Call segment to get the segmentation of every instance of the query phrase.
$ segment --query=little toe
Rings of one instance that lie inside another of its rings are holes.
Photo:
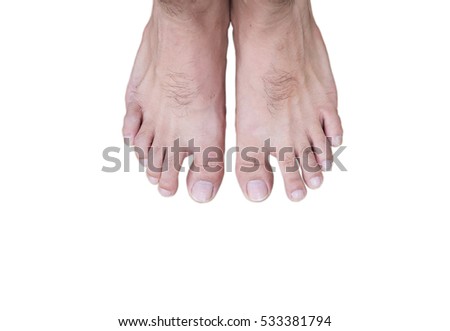
[[[126,143],[132,146],[134,145],[134,140],[141,126],[142,120],[142,112],[140,106],[135,103],[128,103],[127,106],[127,111],[123,123],[123,127],[122,132],[125,142]]]
[[[336,109],[331,109],[323,113],[323,128],[326,135],[330,140],[332,146],[337,147],[341,146],[343,142],[343,130],[341,120]]]

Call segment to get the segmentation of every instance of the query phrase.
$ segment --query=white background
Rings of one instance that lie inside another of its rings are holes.
[[[122,144],[121,130],[125,88],[144,25],[150,14],[151,0],[0,1],[0,132],[1,142],[0,309],[0,330],[119,330],[117,319],[159,316],[197,317],[201,316],[246,317],[258,320],[261,315],[332,315],[332,330],[449,330],[449,221],[448,202],[449,170],[448,135],[450,73],[448,39],[450,28],[446,1],[376,0],[313,0],[316,17],[328,46],[340,94],[340,111],[345,127],[345,151],[341,159],[349,171],[327,173],[323,189],[310,193],[306,201],[296,205],[286,198],[279,173],[271,199],[259,205],[245,201],[233,173],[228,173],[215,202],[199,206],[188,197],[183,176],[177,197],[164,200],[139,172],[103,174],[102,149]],[[234,146],[234,55],[231,43],[229,52],[228,89],[228,147]]]

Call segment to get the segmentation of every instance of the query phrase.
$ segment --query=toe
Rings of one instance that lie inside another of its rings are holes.
[[[343,141],[343,130],[340,118],[336,109],[331,109],[323,113],[323,128],[327,137],[329,137],[332,146],[335,147],[342,145]]]
[[[296,154],[298,159],[300,163],[303,179],[309,188],[313,189],[317,189],[322,185],[323,181],[323,175],[320,167],[317,162],[314,151],[310,144],[308,140],[301,140],[296,149]]]
[[[244,194],[250,201],[257,202],[261,202],[268,198],[273,186],[273,173],[268,158],[255,147],[248,147],[246,148],[241,148],[237,156],[236,169],[237,177],[242,190]]]
[[[148,160],[148,152],[151,146],[153,138],[153,134],[148,127],[143,124],[134,139],[134,149],[136,156],[141,164],[141,165],[146,166],[147,166]]]
[[[124,119],[122,133],[126,143],[133,146],[135,143],[135,138],[141,126],[142,120],[142,113],[141,108],[137,103],[132,102],[127,104],[127,111]]]
[[[325,134],[322,128],[317,127],[317,128],[310,130],[310,136],[311,146],[313,146],[313,149],[317,162],[323,171],[331,171],[333,161],[333,157],[330,143]]]
[[[163,168],[163,162],[166,152],[166,148],[161,147],[157,144],[153,144],[149,150],[148,157],[148,163],[146,171],[147,177],[150,183],[154,185],[159,184],[160,179]]]
[[[211,201],[217,193],[221,184],[224,174],[223,149],[211,147],[207,149],[201,149],[199,153],[195,153],[193,160],[187,179],[187,184],[190,195],[194,200],[200,203],[205,203]]]
[[[300,167],[293,148],[292,147],[292,151],[285,153],[281,153],[277,156],[280,169],[283,177],[286,193],[291,200],[297,202],[302,200],[306,197],[307,191],[299,171],[300,171]]]
[[[182,164],[186,156],[180,153],[178,154],[174,154],[166,150],[166,154],[163,163],[161,175],[159,181],[159,191],[162,196],[166,197],[170,197],[176,194],[178,187],[178,179]]]

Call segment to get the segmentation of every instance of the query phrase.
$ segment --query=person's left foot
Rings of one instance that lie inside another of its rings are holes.
[[[244,159],[242,153],[238,154],[236,171],[239,182],[246,197],[252,201],[261,201],[269,197],[273,184],[273,176],[266,153],[261,150],[268,138],[276,150],[271,153],[278,159],[283,176],[287,195],[292,201],[301,201],[307,194],[306,186],[313,189],[320,187],[323,181],[322,171],[331,169],[332,155],[328,139],[334,147],[342,144],[343,129],[337,111],[337,93],[325,45],[312,15],[309,0],[233,0],[232,20],[237,56],[237,144],[241,151],[250,148],[258,148],[259,152],[254,153],[249,165],[250,158]],[[300,163],[301,177],[297,167],[297,159]],[[253,171],[245,171],[254,167]]]

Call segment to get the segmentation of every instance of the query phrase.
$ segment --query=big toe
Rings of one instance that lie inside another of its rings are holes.
[[[197,202],[202,203],[210,202],[216,195],[221,185],[224,174],[223,149],[216,147],[209,147],[209,149],[201,148],[199,153],[195,153],[193,160],[187,179],[187,184],[190,196]]]
[[[250,153],[248,148],[242,148],[237,156],[236,169],[237,177],[241,188],[245,196],[252,202],[260,202],[266,200],[270,195],[273,185],[273,173],[269,161],[265,155],[261,152]]]

